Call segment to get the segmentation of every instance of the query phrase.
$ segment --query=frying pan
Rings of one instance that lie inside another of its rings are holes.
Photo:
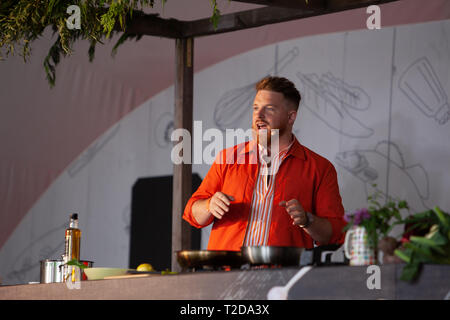
[[[272,246],[249,246],[247,247],[242,247],[241,250],[243,259],[248,263],[255,265],[262,264],[269,264],[287,266],[300,266],[300,258],[304,248],[294,247]]]
[[[240,267],[245,264],[257,265],[266,264],[289,266],[296,266],[300,265],[300,258],[304,248],[292,247],[270,246],[250,246],[248,247],[242,247],[240,252],[238,251],[195,250],[187,250],[177,251],[177,261],[183,269],[190,268],[213,267],[221,267],[225,266],[236,267]]]
[[[241,252],[237,251],[230,251],[208,250],[183,250],[176,252],[177,256],[177,260],[180,265],[183,269],[190,268],[213,267],[221,267],[225,266],[234,267],[239,267],[246,262],[242,258]]]

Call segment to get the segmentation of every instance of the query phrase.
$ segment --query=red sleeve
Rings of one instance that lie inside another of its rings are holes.
[[[346,223],[344,219],[344,208],[342,204],[342,200],[339,192],[339,188],[337,180],[337,174],[333,165],[329,162],[329,167],[327,168],[320,184],[319,185],[315,195],[315,212],[317,216],[325,218],[331,223],[333,231],[329,244],[343,244],[345,235],[342,230]]]
[[[204,225],[200,225],[195,219],[192,213],[192,206],[197,200],[211,198],[216,192],[221,190],[222,180],[221,165],[217,163],[219,162],[216,160],[221,158],[221,154],[219,154],[199,187],[194,193],[188,201],[184,211],[183,218],[193,226],[197,228],[201,228],[206,226],[212,223],[214,219],[214,216],[211,216],[210,220]]]

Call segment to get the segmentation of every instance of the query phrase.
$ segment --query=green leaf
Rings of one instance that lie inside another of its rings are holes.
[[[427,246],[433,247],[437,245],[433,240],[425,238],[426,237],[412,236],[411,235],[410,240],[411,242],[424,245]]]
[[[433,234],[429,239],[435,242],[437,245],[442,246],[447,245],[445,244],[449,243],[450,239],[449,239],[445,236],[442,234],[438,232],[437,232]],[[450,256],[450,253],[449,254]]]
[[[220,18],[220,11],[217,7],[217,0],[210,0],[211,5],[213,8],[213,13],[210,19],[210,20],[212,23],[215,30],[217,29]]]
[[[397,250],[394,250],[394,254],[401,259],[407,263],[410,263],[411,259],[410,256],[409,256],[403,251],[399,249],[395,249]]]
[[[445,254],[445,251],[441,248],[439,246],[436,242],[431,239],[428,239],[424,237],[411,236],[410,239],[410,241],[417,244],[422,245],[423,250],[427,252],[431,257],[432,255],[432,254],[429,250],[431,249],[436,251],[442,254]]]
[[[397,210],[396,209],[393,213],[394,217],[399,221],[403,219],[402,218],[400,212]]]
[[[418,254],[417,258],[423,258],[423,256],[428,257],[426,258],[431,258],[431,254],[430,249],[425,247],[425,248],[420,247],[415,244],[411,242],[409,242],[404,244],[404,247],[407,248],[411,249],[414,253]]]
[[[421,213],[417,213],[407,218],[408,223],[410,220],[411,222],[420,221],[426,220],[431,218],[434,214],[432,210],[428,210],[426,211]]]
[[[382,207],[380,203],[379,202],[375,200],[371,200],[370,202],[374,205],[378,207],[379,208],[381,208]]]
[[[171,271],[168,269],[161,271],[161,275],[165,275],[178,274],[178,272]]]
[[[89,62],[92,62],[93,61],[95,57],[96,41],[92,41],[91,40],[90,45],[88,50]]]
[[[116,55],[118,47],[124,43],[129,37],[130,36],[126,33],[123,33],[118,40],[112,49],[111,55],[114,57]]]
[[[408,203],[407,202],[403,200],[402,202],[401,200],[398,204],[399,209],[409,209]]]
[[[441,211],[439,207],[435,206],[437,207],[434,207],[433,211],[436,215],[442,224],[445,228],[449,228],[449,222],[442,211]]]
[[[66,263],[68,265],[70,265],[78,267],[81,269],[84,269],[88,267],[79,261],[75,259],[73,259]]]
[[[402,271],[401,277],[400,278],[401,280],[410,282],[414,280],[418,277],[420,269],[420,263],[410,263],[405,265]]]
[[[60,44],[60,37],[58,37],[58,38],[53,44],[44,60],[44,67],[46,72],[46,76],[49,83],[52,88],[55,84],[56,74],[56,66],[59,62],[60,58],[60,55],[62,51]]]

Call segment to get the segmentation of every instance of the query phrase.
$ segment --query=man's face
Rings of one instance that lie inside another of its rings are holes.
[[[256,95],[253,106],[252,127],[255,133],[259,132],[258,136],[260,137],[262,132],[261,130],[267,130],[267,143],[270,143],[270,134],[272,129],[279,129],[278,133],[280,137],[286,134],[290,134],[297,113],[289,106],[290,102],[286,99],[282,93],[265,90],[259,90]]]

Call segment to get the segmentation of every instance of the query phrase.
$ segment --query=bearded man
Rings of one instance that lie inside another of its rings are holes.
[[[338,185],[336,171],[331,162],[299,143],[292,130],[296,118],[301,97],[294,84],[286,78],[268,76],[256,83],[256,94],[253,105],[252,126],[254,139],[221,151],[198,189],[189,200],[184,211],[183,218],[198,229],[213,223],[207,249],[239,251],[242,246],[290,246],[311,249],[316,245],[339,244],[343,243],[344,211]]]

